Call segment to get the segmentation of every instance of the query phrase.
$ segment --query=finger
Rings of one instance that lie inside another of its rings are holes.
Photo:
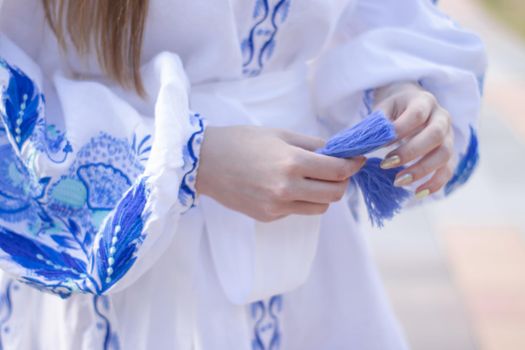
[[[389,168],[392,162],[397,167],[403,165],[424,156],[445,142],[445,140],[451,132],[448,114],[441,109],[437,109],[425,128],[419,133],[395,150],[389,153],[382,165],[385,168]]]
[[[392,120],[396,119],[397,115],[396,106],[396,99],[394,98],[389,98],[379,104],[376,109],[381,111]]]
[[[408,105],[408,106],[393,123],[399,140],[400,139],[407,137],[413,134],[420,127],[427,123],[436,105],[435,99],[430,93],[422,93],[423,97],[420,97]]]
[[[306,178],[328,181],[340,182],[348,179],[361,169],[367,159],[364,157],[358,157],[350,159],[344,159],[322,155],[313,152],[303,151],[298,153],[298,166],[300,175]]]
[[[348,186],[348,181],[334,182],[313,180],[311,179],[304,179],[295,182],[292,193],[294,193],[293,200],[314,203],[327,204],[341,200]]]
[[[296,201],[294,202],[290,202],[284,210],[285,210],[288,215],[292,214],[303,215],[320,215],[325,213],[329,206],[329,204],[312,203],[308,202]]]
[[[416,191],[416,197],[420,199],[439,191],[452,177],[453,173],[453,168],[449,163],[449,164],[437,170],[430,180],[418,187]]]
[[[396,177],[394,184],[399,187],[406,186],[427,176],[448,163],[452,156],[452,145],[447,142],[447,143],[437,148],[425,156],[420,160],[406,169],[400,172]]]
[[[280,130],[281,135],[283,140],[293,146],[300,148],[304,150],[312,151],[312,152],[323,147],[327,143],[321,138],[290,132],[285,130]]]

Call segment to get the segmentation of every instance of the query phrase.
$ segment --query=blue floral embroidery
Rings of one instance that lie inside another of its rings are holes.
[[[105,330],[103,349],[119,350],[118,338],[104,312],[109,310],[108,298],[100,295],[113,286],[131,267],[137,259],[137,252],[147,235],[144,226],[150,215],[147,206],[150,191],[147,177],[142,175],[151,150],[152,135],[133,135],[131,140],[116,138],[103,132],[93,137],[79,149],[62,176],[39,178],[33,170],[35,159],[41,155],[47,155],[46,161],[63,164],[73,151],[72,143],[53,125],[48,125],[43,114],[45,101],[35,84],[21,71],[0,58],[0,64],[9,74],[8,86],[3,90],[0,110],[0,250],[5,256],[5,261],[13,264],[20,281],[40,290],[54,293],[65,298],[76,291],[95,294],[93,301],[94,311],[100,319],[99,328]],[[195,130],[184,149],[183,177],[179,197],[181,204],[188,208],[192,206],[196,197],[194,185],[198,162],[197,154],[204,130],[204,122],[197,113],[189,116]],[[5,293],[0,295],[0,331],[12,313],[10,290],[11,280]]]
[[[6,129],[0,128],[0,219],[8,222],[15,223],[22,221],[27,221],[27,231],[36,234],[41,231],[49,228],[49,218],[42,206],[41,200],[43,196],[44,190],[49,182],[49,178],[43,178],[38,181],[33,179],[27,167],[22,163],[7,139]]]
[[[103,311],[109,311],[110,306],[108,298],[105,296],[93,296],[93,307],[96,314],[100,320],[97,324],[97,328],[104,331],[103,350],[120,350],[120,345],[118,335],[112,328],[109,318],[105,315],[104,315]]]
[[[140,136],[136,134],[129,140],[125,138],[120,139],[103,132],[93,137],[79,149],[62,176],[39,178],[33,170],[34,160],[42,154],[47,155],[47,160],[56,163],[63,163],[74,150],[65,135],[54,126],[47,124],[44,115],[44,98],[34,83],[20,70],[0,59],[0,64],[9,74],[8,86],[3,90],[0,130],[0,250],[7,256],[6,263],[13,263],[21,281],[41,290],[50,291],[63,297],[67,297],[76,291],[100,295],[109,289],[129,270],[136,260],[136,253],[147,235],[143,230],[150,213],[146,208],[150,191],[147,177],[142,175],[151,150],[152,135]],[[202,139],[203,121],[198,115],[191,115],[195,130],[186,147],[184,166],[185,174],[180,196],[182,205],[189,205],[189,199],[195,199],[193,184],[198,161],[197,148]],[[24,158],[18,153],[24,148]]]
[[[280,25],[286,21],[291,3],[291,0],[275,0],[276,2],[273,6],[269,5],[272,0],[256,0],[253,16],[255,22],[246,38],[242,41],[241,46],[243,57],[243,74],[246,76],[256,76],[260,74],[264,68],[265,63],[273,56],[276,43],[276,38]]]
[[[50,161],[57,164],[64,163],[68,157],[69,154],[73,152],[72,146],[65,136],[65,133],[59,131],[55,125],[48,125],[44,119],[39,119],[36,124],[37,132],[33,132],[30,139],[32,144],[37,152],[45,153]]]
[[[134,133],[131,142],[102,133],[93,138],[78,151],[66,173],[57,179],[49,177],[39,178],[31,171],[31,161],[22,162],[17,153],[24,147],[35,153],[46,154],[49,161],[62,164],[73,150],[71,144],[55,126],[47,125],[42,115],[44,99],[32,82],[19,70],[0,60],[10,73],[9,85],[3,95],[4,108],[0,132],[0,249],[24,271],[20,280],[38,289],[66,297],[75,291],[97,294],[93,299],[93,307],[100,321],[96,326],[105,331],[103,348],[116,350],[120,347],[117,335],[112,329],[109,318],[103,314],[110,307],[107,298],[98,295],[109,289],[129,270],[136,260],[136,252],[145,239],[144,224],[149,216],[146,206],[149,192],[147,178],[141,176],[151,149],[151,135],[140,138]],[[196,130],[189,140],[184,153],[184,175],[179,198],[184,206],[195,200],[194,183],[198,161],[196,148],[201,144],[204,125],[199,115],[192,115],[192,122]],[[6,310],[0,321],[1,331],[12,313],[10,284],[4,295],[0,295],[0,311]],[[14,136],[16,148],[8,141]],[[31,101],[29,107],[18,101]],[[22,116],[22,122],[15,120],[16,115]]]
[[[197,149],[200,148],[203,138],[202,136],[204,132],[205,128],[204,120],[200,116],[199,114],[193,114],[190,118],[190,120],[197,130],[192,135],[189,139],[183,151],[184,164],[183,169],[185,173],[183,176],[179,192],[179,202],[188,209],[194,206],[196,198],[195,185],[198,163],[199,159],[197,155]]]
[[[71,149],[63,133],[47,126],[42,115],[44,99],[32,81],[21,71],[1,61],[10,74],[9,83],[2,97],[5,108],[2,114],[3,125],[0,151],[7,161],[0,164],[6,171],[1,174],[0,215],[7,223],[0,227],[0,247],[9,258],[27,271],[21,279],[37,288],[47,290],[66,297],[74,291],[79,291],[99,294],[104,292],[119,278],[126,273],[135,260],[133,254],[144,239],[143,222],[149,215],[144,210],[146,199],[146,178],[138,178],[144,168],[140,159],[147,157],[148,149],[144,140],[137,144],[135,135],[131,144],[126,139],[117,139],[103,132],[92,139],[80,149],[66,174],[57,179],[46,178],[40,179],[31,171],[31,161],[22,162],[15,152],[26,146],[42,151],[45,144],[46,154],[62,149],[67,154]],[[14,136],[18,149],[13,149],[7,139]],[[93,238],[100,237],[97,250],[93,252]],[[37,241],[23,232],[27,232],[40,237]],[[105,222],[97,221],[97,217],[106,218]],[[28,107],[22,101],[31,101]],[[119,244],[115,241],[124,235]],[[104,258],[104,262],[94,258]],[[47,140],[44,144],[38,140]]]
[[[470,138],[468,147],[466,153],[462,156],[454,174],[452,178],[445,187],[445,194],[449,195],[453,192],[459,187],[465,184],[469,180],[477,166],[479,162],[479,152],[478,139],[475,131],[473,127],[470,127]]]
[[[255,322],[252,344],[252,350],[279,350],[281,343],[281,335],[279,315],[282,311],[283,305],[283,297],[280,295],[275,295],[267,301],[262,301],[256,302],[251,305],[251,315]]]

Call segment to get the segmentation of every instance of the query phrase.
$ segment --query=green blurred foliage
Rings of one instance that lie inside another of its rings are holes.
[[[508,26],[512,28],[520,34],[525,39],[525,0],[479,0],[484,3],[488,9],[492,12],[503,22]]]

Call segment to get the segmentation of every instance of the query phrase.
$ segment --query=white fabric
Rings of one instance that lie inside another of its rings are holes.
[[[201,197],[197,206],[182,214],[189,206],[178,200],[185,164],[185,145],[196,131],[190,111],[199,112],[210,125],[250,124],[284,128],[307,134],[324,136],[356,121],[364,110],[363,92],[396,81],[419,81],[433,92],[451,112],[458,135],[457,154],[465,152],[469,125],[475,125],[480,97],[477,81],[482,76],[485,63],[482,45],[475,36],[457,27],[426,0],[213,0],[151,0],[144,45],[142,71],[149,99],[143,100],[104,78],[94,55],[83,60],[72,49],[61,57],[52,33],[45,25],[40,0],[4,1],[0,14],[0,57],[21,68],[41,88],[46,97],[46,118],[66,132],[73,145],[83,145],[90,134],[101,129],[130,141],[133,133],[153,135],[153,148],[139,176],[151,175],[152,196],[148,203],[151,214],[145,228],[150,233],[136,252],[137,260],[128,272],[101,296],[75,294],[65,300],[21,284],[4,274],[0,292],[1,338],[4,349],[256,349],[313,350],[326,349],[399,350],[407,347],[385,298],[356,221],[343,201],[333,205],[323,217],[293,217],[265,225],[225,208],[209,198]],[[60,175],[70,166],[47,164],[38,168],[39,175]],[[7,273],[21,275],[15,263],[2,264]]]

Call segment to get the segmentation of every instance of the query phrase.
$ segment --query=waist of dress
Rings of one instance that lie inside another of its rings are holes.
[[[209,124],[221,126],[230,125],[255,125],[288,129],[298,132],[313,134],[317,134],[317,120],[308,77],[308,65],[297,65],[285,70],[262,74],[258,76],[232,81],[222,81],[192,85],[190,99],[191,109],[202,114],[208,120]]]

